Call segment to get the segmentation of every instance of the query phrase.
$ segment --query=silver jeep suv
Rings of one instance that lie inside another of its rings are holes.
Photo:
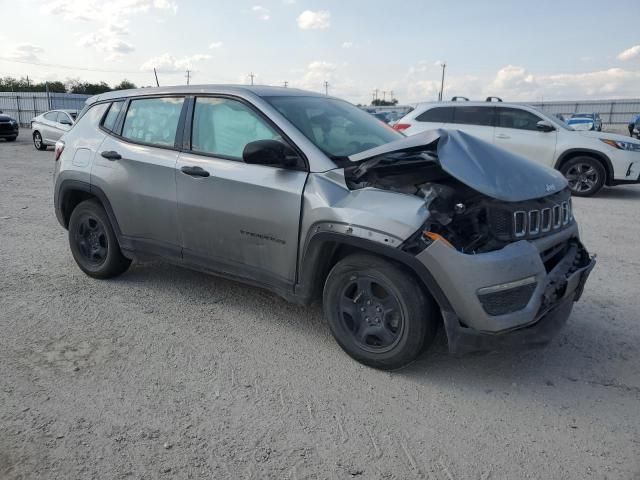
[[[290,301],[307,304],[321,297],[329,327],[342,348],[358,361],[377,368],[394,369],[411,362],[433,339],[438,326],[443,324],[452,353],[510,348],[546,343],[566,321],[595,262],[580,242],[566,181],[561,174],[458,131],[434,130],[407,138],[344,100],[288,88],[233,86],[192,86],[110,92],[90,98],[71,130],[56,144],[54,204],[59,222],[68,230],[71,251],[79,267],[91,277],[105,279],[124,273],[133,259],[150,256],[268,288]]]

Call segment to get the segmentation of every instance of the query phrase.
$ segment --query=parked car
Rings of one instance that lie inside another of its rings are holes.
[[[377,113],[373,113],[372,115],[379,120],[385,123],[389,123],[389,117],[388,113],[384,112],[375,112]]]
[[[19,125],[17,120],[5,114],[0,110],[0,138],[3,138],[7,141],[15,141],[19,134]]]
[[[631,137],[633,137],[640,138],[640,115],[635,115],[629,123],[628,126],[629,133]]]
[[[529,106],[505,103],[473,102],[443,102],[422,104],[395,124],[394,128],[408,135],[439,128],[454,128],[464,131],[529,159],[557,169],[565,176],[574,195],[587,196],[596,194],[604,185],[611,186],[622,184],[640,183],[640,142],[621,135],[591,131],[575,131],[554,117]]]
[[[31,121],[32,137],[35,148],[39,150],[46,150],[48,146],[53,146],[65,132],[69,131],[73,125],[77,114],[77,110],[51,110],[35,117]]]
[[[587,130],[602,131],[602,121],[599,113],[575,113],[567,120],[567,124],[576,130]]]
[[[93,278],[106,279],[125,273],[133,259],[156,256],[184,266],[221,275],[272,290],[290,301],[307,304],[321,297],[325,316],[338,343],[352,357],[372,367],[394,369],[413,361],[432,340],[439,324],[444,323],[451,352],[462,352],[545,343],[562,327],[579,297],[594,262],[580,242],[566,180],[556,172],[462,132],[438,130],[407,138],[343,100],[290,88],[235,86],[186,86],[109,92],[90,98],[75,125],[55,146],[54,202],[57,219],[68,232],[69,248],[80,269]]]

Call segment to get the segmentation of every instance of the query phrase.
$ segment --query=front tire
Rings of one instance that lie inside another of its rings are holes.
[[[565,163],[560,170],[567,180],[571,191],[573,195],[578,196],[586,197],[594,195],[603,187],[606,173],[602,163],[591,157],[581,156],[573,158]]]
[[[80,269],[89,276],[100,279],[112,278],[125,272],[132,261],[123,256],[116,237],[108,217],[103,207],[94,199],[81,202],[73,211],[69,221],[68,236],[72,254]]]
[[[47,147],[42,138],[41,134],[37,131],[33,133],[33,142],[36,149],[42,151],[47,149]]]
[[[423,292],[415,278],[396,264],[376,256],[364,254],[355,254],[344,258],[333,267],[326,280],[323,297],[323,309],[333,335],[342,349],[354,359],[371,367],[388,370],[401,368],[414,361],[435,336],[438,317],[435,301]]]

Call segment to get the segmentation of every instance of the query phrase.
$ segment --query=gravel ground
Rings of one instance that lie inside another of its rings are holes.
[[[610,188],[594,199],[574,199],[584,241],[600,258],[564,332],[545,350],[457,358],[447,355],[444,337],[416,363],[401,372],[387,373],[363,367],[346,356],[332,339],[318,305],[308,308],[293,306],[266,291],[160,263],[137,264],[117,280],[99,281],[85,277],[73,262],[64,232],[55,219],[52,202],[53,151],[37,152],[28,141],[27,130],[16,143],[0,142],[0,391],[0,479],[225,478],[303,479],[307,478],[460,479],[575,478],[640,479],[640,358],[639,354],[640,187]]]

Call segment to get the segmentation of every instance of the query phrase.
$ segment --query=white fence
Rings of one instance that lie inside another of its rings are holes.
[[[0,111],[15,118],[23,127],[28,127],[32,118],[46,111],[54,109],[70,109],[81,110],[84,106],[86,100],[90,95],[64,93],[34,92],[0,92]]]
[[[635,115],[640,114],[640,99],[625,99],[623,100],[600,100],[578,101],[520,102],[526,103],[547,113],[554,114],[561,114],[566,118],[575,113],[599,113],[603,122],[603,129],[616,132],[628,134],[627,125]]]

